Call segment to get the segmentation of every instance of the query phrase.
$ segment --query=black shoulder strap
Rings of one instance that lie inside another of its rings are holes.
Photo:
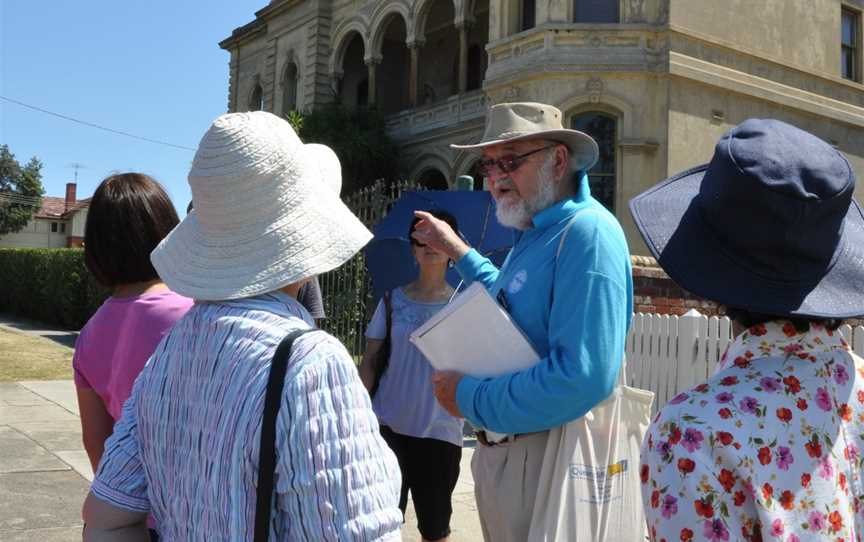
[[[386,333],[379,351],[377,355],[377,362],[374,369],[374,376],[373,383],[370,390],[370,397],[374,398],[376,396],[381,380],[389,365],[389,358],[392,347],[392,291],[385,291],[383,295],[383,302],[385,313]]]
[[[289,359],[294,341],[302,335],[315,330],[311,328],[291,331],[279,344],[272,359],[265,398],[259,449],[259,466],[254,537],[254,542],[263,542],[267,541],[269,534],[276,462],[275,444],[276,432],[276,422],[281,403],[284,381],[287,370],[287,363]]]

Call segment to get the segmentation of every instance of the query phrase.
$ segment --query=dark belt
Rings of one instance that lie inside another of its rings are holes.
[[[512,435],[499,442],[492,442],[488,440],[486,432],[482,430],[474,431],[478,441],[483,445],[489,447],[495,446],[520,439],[521,438],[529,436],[536,434],[537,433],[518,434]]]

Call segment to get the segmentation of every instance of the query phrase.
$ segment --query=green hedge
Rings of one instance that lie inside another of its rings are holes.
[[[76,330],[81,328],[110,293],[98,285],[84,265],[83,249],[0,249],[0,311]]]

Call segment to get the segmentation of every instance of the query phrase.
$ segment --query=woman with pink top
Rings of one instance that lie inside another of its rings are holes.
[[[109,176],[99,185],[91,201],[87,217],[84,250],[86,266],[100,284],[113,292],[82,329],[76,343],[73,361],[74,375],[81,418],[84,446],[95,473],[103,453],[105,440],[112,434],[114,423],[120,418],[123,404],[130,395],[134,381],[164,335],[192,307],[193,301],[170,291],[158,276],[150,261],[150,252],[179,222],[175,209],[164,189],[154,179],[139,173],[126,173]]]

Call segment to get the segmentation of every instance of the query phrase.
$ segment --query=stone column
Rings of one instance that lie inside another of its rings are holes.
[[[460,94],[465,93],[467,89],[468,49],[468,22],[462,22],[456,26],[459,33],[460,42],[459,63],[459,73],[458,88]]]
[[[507,19],[506,14],[506,4],[501,0],[489,0],[488,29],[488,39],[490,43],[494,42],[506,36],[506,32],[503,32],[502,26],[503,22]]]
[[[409,83],[408,87],[409,91],[409,104],[411,108],[416,108],[418,104],[419,66],[418,67],[419,57],[419,49],[421,44],[415,41],[408,44],[410,56]]]
[[[377,88],[376,81],[377,65],[381,63],[381,58],[370,58],[365,60],[368,71],[368,99],[367,103],[369,107],[373,107],[376,103],[376,98]]]

